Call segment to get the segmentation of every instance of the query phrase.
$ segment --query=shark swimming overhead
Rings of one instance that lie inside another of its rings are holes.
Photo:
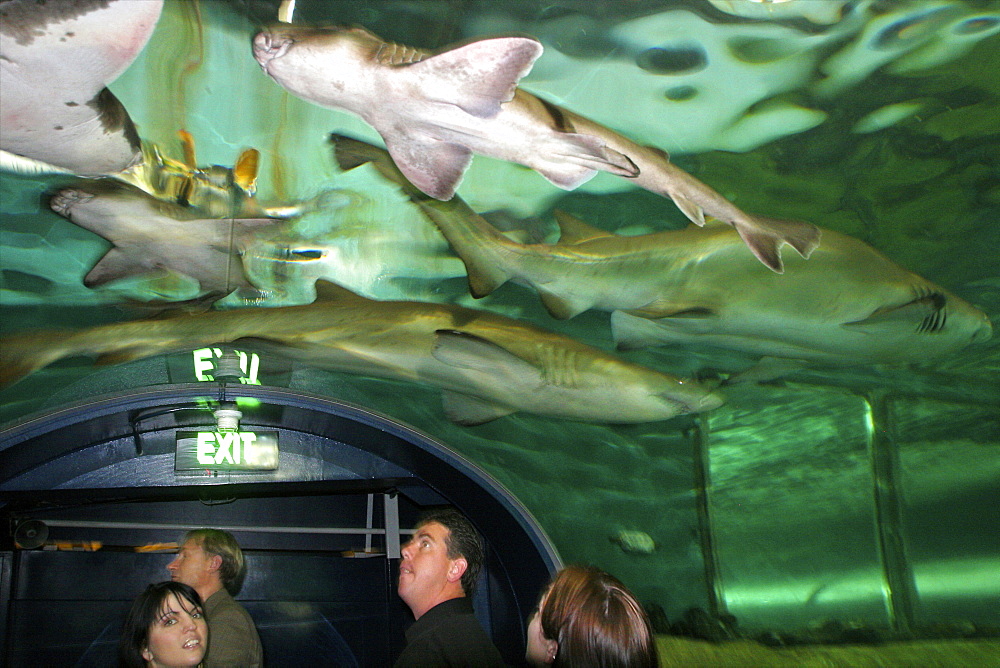
[[[50,167],[90,177],[118,172],[141,160],[140,142],[134,126],[124,107],[106,87],[131,65],[150,37],[161,12],[163,0],[86,0],[44,3],[26,0],[7,0],[3,3],[0,35],[0,150],[6,153],[0,163],[9,168],[43,170]]]
[[[412,184],[435,199],[450,200],[475,153],[529,166],[563,189],[573,190],[601,170],[634,180],[636,185],[672,199],[690,220],[701,226],[706,213],[734,226],[753,253],[776,273],[782,270],[780,246],[788,242],[805,258],[819,242],[819,229],[807,223],[768,219],[744,213],[711,188],[674,166],[663,151],[638,145],[607,128],[515,87],[543,51],[539,42],[525,38],[485,39],[435,54],[386,42],[361,28],[309,28],[280,23],[256,35],[253,53],[265,72],[292,94],[324,107],[345,110],[358,115],[378,131],[397,166]]]
[[[502,234],[458,197],[446,202],[431,200],[415,189],[376,146],[334,134],[331,138],[338,166],[346,170],[371,162],[383,177],[397,184],[437,226],[466,266],[471,295],[481,299],[510,280],[534,287],[552,317],[566,319],[590,309],[610,311],[616,344],[622,349],[674,343],[703,343],[768,357],[848,364],[873,363],[918,363],[941,358],[990,337],[993,329],[986,315],[962,299],[899,266],[862,241],[828,230],[810,260],[793,256],[783,276],[770,271],[744,253],[738,232],[720,223],[637,236],[616,236],[559,211],[555,214],[562,234],[557,244],[523,244]]]
[[[84,282],[87,287],[95,288],[122,278],[151,272],[169,270],[194,278],[199,282],[202,293],[220,298],[239,288],[252,293],[252,287],[245,277],[239,256],[255,238],[255,234],[278,226],[282,221],[269,218],[231,219],[207,218],[197,210],[157,199],[132,185],[113,179],[88,180],[60,190],[51,198],[50,205],[54,211],[111,242],[113,246],[86,275]]]
[[[363,298],[333,284],[319,283],[317,302],[304,306],[232,309],[147,321],[107,325],[77,332],[40,332],[20,334],[0,341],[0,385],[5,385],[58,360],[77,355],[110,355],[120,361],[251,338],[259,345],[274,345],[281,354],[319,368],[431,385],[442,389],[447,417],[461,424],[480,424],[518,411],[587,422],[631,423],[661,420],[682,414],[710,410],[723,404],[721,396],[705,386],[642,367],[558,334],[488,312],[447,305],[413,302],[381,302]]]
[[[984,313],[942,288],[902,268],[859,240],[828,230],[810,260],[792,258],[784,275],[774,274],[747,256],[734,229],[718,224],[630,237],[613,235],[560,212],[557,217],[563,235],[557,244],[520,244],[499,233],[457,198],[449,202],[421,201],[420,206],[438,226],[466,265],[471,293],[476,297],[486,296],[509,279],[533,286],[554,318],[567,318],[589,309],[613,311],[611,320],[616,343],[622,349],[677,343],[701,343],[769,357],[843,364],[884,363],[923,363],[948,356],[970,344],[991,338],[991,323]]]

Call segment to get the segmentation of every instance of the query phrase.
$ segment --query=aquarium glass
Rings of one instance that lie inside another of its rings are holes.
[[[7,425],[101,394],[174,382],[212,382],[225,353],[239,357],[230,383],[261,382],[357,404],[412,425],[452,447],[500,481],[534,514],[567,563],[591,563],[618,575],[649,606],[658,630],[715,637],[740,633],[837,641],[915,635],[971,636],[1000,627],[1000,345],[992,334],[1000,313],[1000,8],[994,0],[368,0],[166,0],[151,36],[132,62],[106,82],[143,141],[141,168],[79,177],[104,149],[61,171],[4,157],[0,179],[0,423]],[[8,66],[34,39],[4,13],[3,149],[70,161],[71,148],[51,150],[83,104],[70,99],[96,64],[47,51],[26,71],[35,88],[18,87]],[[370,32],[334,32],[327,53],[284,70],[268,68],[312,40],[254,39],[280,18],[297,26],[356,26]],[[399,164],[422,190],[397,181],[391,165]],[[120,40],[93,28],[95,44]]]

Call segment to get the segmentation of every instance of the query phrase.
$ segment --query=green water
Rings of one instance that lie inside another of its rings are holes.
[[[912,624],[998,627],[1000,515],[1000,345],[995,338],[919,368],[810,367],[771,383],[731,386],[726,405],[707,414],[636,425],[591,425],[521,413],[473,428],[448,423],[434,388],[297,367],[290,385],[372,408],[427,431],[483,467],[516,495],[538,519],[567,562],[591,562],[614,573],[674,621],[691,606],[734,614],[744,628],[806,629],[831,619],[880,629],[899,621],[885,578],[902,577],[915,605]],[[1000,17],[993,2],[707,2],[299,2],[297,20],[362,25],[386,39],[426,48],[505,31],[538,37],[547,49],[521,86],[634,139],[669,151],[675,163],[749,212],[807,221],[863,240],[899,264],[978,306],[997,327],[1000,305]],[[359,119],[293,98],[261,72],[250,51],[251,36],[275,15],[277,2],[168,2],[155,33],[139,59],[112,86],[144,137],[180,160],[179,128],[194,136],[199,164],[232,165],[245,147],[261,151],[258,198],[273,203],[305,200],[330,191],[353,193],[295,224],[303,240],[327,239],[345,258],[326,275],[369,297],[456,303],[520,318],[609,351],[613,348],[608,313],[592,311],[563,322],[550,318],[532,290],[509,283],[484,300],[469,298],[463,269],[431,224],[369,168],[341,174],[325,141],[331,131],[378,143],[379,136]],[[3,333],[124,321],[145,315],[133,305],[155,295],[181,301],[198,295],[189,282],[132,282],[91,290],[81,280],[109,245],[47,209],[39,196],[67,179],[0,173],[0,300]],[[503,210],[539,235],[554,236],[553,209],[567,210],[608,231],[639,233],[685,227],[685,218],[671,202],[603,173],[567,194],[525,168],[477,156],[458,193],[477,211]],[[59,362],[0,392],[4,423],[94,393],[142,384],[141,362],[103,369],[87,357]],[[690,344],[620,354],[631,361],[680,376],[718,380],[754,364],[750,355]],[[643,532],[654,542],[653,552],[624,549],[621,531]],[[880,548],[879,529],[903,535],[903,550],[887,557]],[[277,306],[295,299],[314,276],[293,276]],[[876,465],[881,455],[893,462],[892,480]]]

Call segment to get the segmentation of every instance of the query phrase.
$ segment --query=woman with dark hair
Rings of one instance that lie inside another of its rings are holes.
[[[658,657],[655,641],[647,615],[636,599],[619,580],[607,573],[593,567],[569,566],[560,571],[541,595],[538,609],[529,620],[526,659],[532,666],[616,668],[658,667]]]
[[[208,628],[203,614],[200,596],[191,586],[175,581],[168,581],[149,585],[135,600],[126,618],[119,647],[120,665],[126,668],[153,668],[181,666],[196,666],[201,663],[208,646]]]

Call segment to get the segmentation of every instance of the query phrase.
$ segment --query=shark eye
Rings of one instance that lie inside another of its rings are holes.
[[[323,252],[320,250],[314,250],[310,249],[308,250],[292,250],[291,254],[294,260],[317,260],[323,258]]]

